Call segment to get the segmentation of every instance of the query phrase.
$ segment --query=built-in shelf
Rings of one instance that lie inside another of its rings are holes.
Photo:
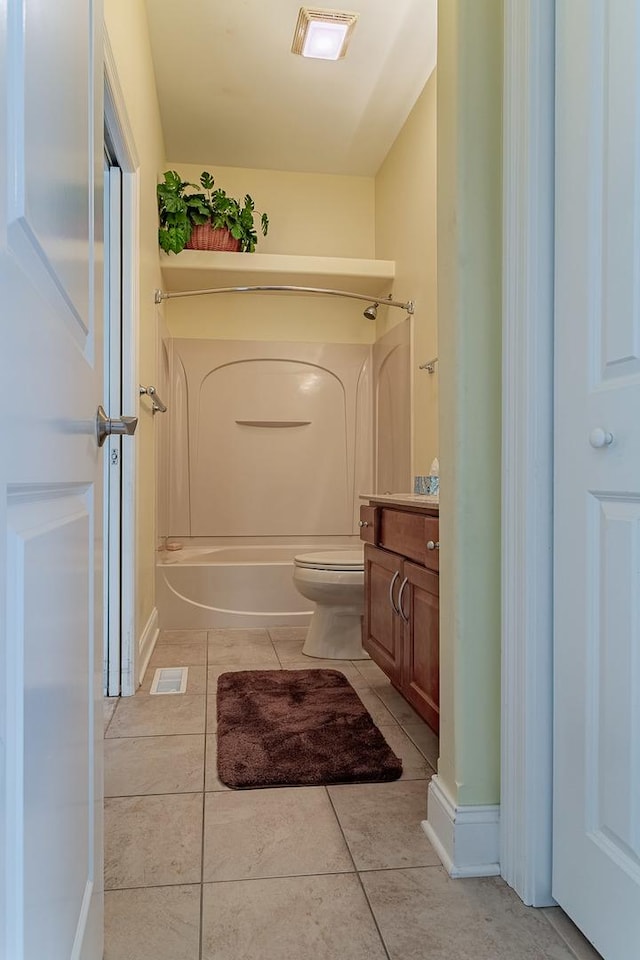
[[[391,294],[395,271],[395,261],[382,260],[282,255],[276,254],[214,252],[186,250],[177,255],[161,253],[161,265],[164,292],[183,292],[189,290],[233,286],[248,286],[270,284],[333,288],[384,298]]]
[[[304,420],[277,420],[236,420],[236,425],[276,428],[286,428],[310,425],[312,421]]]

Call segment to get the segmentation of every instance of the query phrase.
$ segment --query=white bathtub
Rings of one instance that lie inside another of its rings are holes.
[[[158,552],[156,593],[160,629],[197,629],[223,627],[305,626],[309,623],[312,612],[307,601],[297,591],[292,582],[294,556],[302,553],[341,548],[349,549],[360,542],[355,538],[344,538],[338,543],[243,545],[185,545],[182,550]]]

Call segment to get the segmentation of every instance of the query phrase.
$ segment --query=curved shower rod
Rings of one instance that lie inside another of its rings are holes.
[[[155,291],[155,303],[159,304],[166,300],[178,298],[223,293],[281,292],[288,293],[306,293],[319,295],[334,296],[361,300],[372,304],[397,307],[405,310],[409,315],[413,315],[415,307],[414,301],[403,302],[377,296],[371,296],[345,291],[321,288],[285,285],[257,285],[255,286],[243,286],[214,288],[177,292],[165,292],[159,289]]]

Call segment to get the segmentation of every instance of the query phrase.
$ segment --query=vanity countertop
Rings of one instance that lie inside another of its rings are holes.
[[[423,508],[432,512],[439,510],[439,496],[435,495],[428,495],[404,493],[396,493],[394,494],[361,494],[359,499],[373,503],[403,506],[415,508]]]

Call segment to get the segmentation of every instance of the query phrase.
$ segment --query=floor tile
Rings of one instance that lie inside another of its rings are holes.
[[[200,935],[200,885],[195,885],[107,891],[105,895],[105,941],[104,960],[198,960]]]
[[[270,635],[277,654],[281,663],[284,665],[288,661],[300,659],[303,655],[302,651],[306,638],[306,630],[300,631],[296,631],[296,635],[286,636],[278,636],[276,630],[271,630]]]
[[[234,880],[347,872],[353,871],[353,864],[324,787],[294,788],[207,793],[205,802],[204,881]]]
[[[226,665],[257,664],[279,666],[279,662],[272,643],[266,630],[220,630],[208,631],[208,664],[213,665]]]
[[[259,628],[214,628],[207,631],[208,641],[223,641],[258,642],[268,640],[270,643],[268,628]]]
[[[406,723],[401,725],[403,730],[417,747],[435,771],[436,770],[439,756],[439,739],[437,734],[424,722]]]
[[[235,672],[247,670],[281,670],[280,663],[253,663],[233,665],[214,665],[208,667],[208,694],[213,696],[217,694],[217,682],[220,675],[229,672]]]
[[[353,662],[349,661],[349,667],[343,666],[336,667],[344,672],[352,687],[357,690],[371,690],[368,680],[359,672]]]
[[[161,630],[159,634],[157,644],[172,643],[180,643],[186,641],[206,641],[207,637],[207,630]]]
[[[158,736],[177,734],[204,734],[205,724],[205,696],[180,696],[145,696],[121,698],[106,734],[106,738],[125,737]]]
[[[401,694],[391,686],[381,686],[375,688],[376,692],[387,708],[401,725],[421,722],[421,718]]]
[[[374,687],[382,685],[391,685],[387,676],[377,665],[373,660],[360,660],[358,661],[353,661],[354,665],[361,674],[368,682],[368,686]]]
[[[105,797],[116,797],[156,794],[183,793],[202,791],[204,780],[204,751],[205,737],[201,735],[171,736],[108,739],[105,743]]]
[[[525,907],[514,892],[499,878],[464,880],[451,880],[442,868],[425,868],[364,873],[362,881],[388,950],[391,960],[440,960],[573,960],[571,953],[548,923],[541,911]]]
[[[402,760],[403,766],[402,780],[429,779],[435,772],[421,753],[404,732],[400,726],[394,723],[394,726],[380,726],[380,730],[391,749]]]
[[[421,822],[426,819],[427,785],[424,780],[402,780],[380,784],[331,786],[328,790],[357,869],[364,870],[440,864],[439,858],[429,843],[421,827]]]
[[[207,645],[205,640],[186,640],[179,642],[166,642],[156,645],[147,668],[147,673],[159,667],[174,667],[179,666],[206,665],[207,659]]]
[[[217,767],[217,736],[214,734],[209,734],[206,738],[205,777],[205,790],[211,792],[226,791],[231,790],[218,778]]]
[[[204,665],[192,665],[187,667],[187,683],[184,695],[202,695],[206,694],[207,675],[207,667]],[[149,665],[146,670],[143,682],[136,692],[136,696],[149,695],[151,687],[157,667]],[[179,666],[184,666],[184,664],[176,664]],[[182,696],[179,694],[175,694],[175,696]],[[173,694],[165,696],[174,696]]]
[[[332,669],[343,673],[355,689],[365,688],[368,685],[366,681],[353,665],[351,661],[322,659],[302,657],[302,658],[284,663],[283,668],[289,670],[318,669]]]
[[[202,794],[189,794],[109,799],[105,800],[105,889],[199,883],[201,876]]]
[[[303,644],[306,638],[308,630],[308,626],[286,626],[284,627],[272,627],[268,629],[271,640],[276,644],[280,642],[289,640],[293,641],[297,641]]]
[[[112,698],[103,698],[103,729],[105,733],[114,714],[117,705],[120,698],[116,697]]]
[[[386,956],[361,887],[356,875],[336,875],[205,884],[203,902],[203,960],[308,960],[315,957],[319,960],[385,960]]]
[[[577,960],[602,960],[601,956],[562,909],[558,907],[544,908],[542,912],[548,921],[573,952]]]
[[[217,732],[217,696],[208,696],[207,699],[206,722],[206,734],[213,734]]]
[[[395,719],[375,693],[368,687],[357,688],[358,695],[364,704],[373,720],[379,727],[386,726],[397,726],[397,722]]]

